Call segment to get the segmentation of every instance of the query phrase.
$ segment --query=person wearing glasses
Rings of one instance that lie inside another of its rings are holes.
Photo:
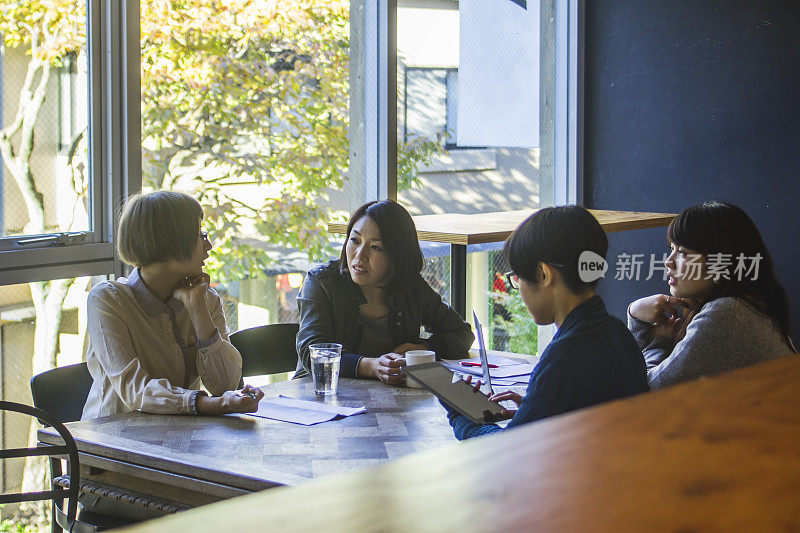
[[[399,204],[388,199],[362,205],[351,215],[340,257],[308,272],[297,299],[300,316],[297,349],[299,355],[298,372],[308,372],[310,368],[309,345],[317,343],[332,342],[342,344],[340,376],[352,378],[376,379],[391,385],[405,385],[405,377],[401,369],[406,351],[425,349],[435,351],[437,358],[465,358],[474,338],[470,326],[451,308],[443,302],[441,297],[422,277],[423,260],[414,223],[408,212]],[[422,339],[421,326],[431,335]]]
[[[131,411],[165,414],[217,414],[255,412],[263,392],[250,386],[236,392],[241,376],[242,361],[237,349],[228,341],[228,331],[219,295],[209,286],[210,278],[202,269],[212,247],[205,232],[201,232],[202,208],[191,196],[172,190],[133,195],[125,204],[118,224],[117,249],[120,259],[134,267],[127,277],[101,282],[89,292],[87,304],[89,344],[86,357],[89,370],[94,380],[83,411],[82,420]]]
[[[512,392],[504,392],[490,396],[491,401],[498,402],[511,400],[519,409],[504,409],[496,421],[510,418],[509,428],[608,401],[648,391],[646,367],[641,351],[624,323],[608,313],[602,300],[595,292],[599,278],[583,276],[579,270],[579,261],[585,261],[581,255],[591,251],[596,262],[607,255],[608,243],[605,233],[595,218],[584,208],[576,206],[544,208],[522,222],[505,242],[504,253],[512,271],[506,274],[509,284],[517,290],[535,322],[540,325],[556,324],[558,331],[542,353],[533,371],[524,397]],[[477,425],[445,404],[456,437],[460,440],[499,431],[501,427],[490,423]]]

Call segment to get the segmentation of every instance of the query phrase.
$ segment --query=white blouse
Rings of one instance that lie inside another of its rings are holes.
[[[152,295],[140,277],[137,268],[126,278],[101,282],[90,291],[87,304],[89,343],[86,360],[94,381],[83,411],[82,420],[136,410],[144,412],[164,414],[196,413],[195,403],[201,383],[209,393],[216,396],[237,387],[241,378],[242,361],[239,353],[228,340],[228,332],[219,294],[210,289],[206,297],[212,319],[218,331],[210,340],[198,341],[187,310],[179,300],[172,298],[165,304]]]

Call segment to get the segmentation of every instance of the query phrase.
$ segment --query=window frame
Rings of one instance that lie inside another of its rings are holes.
[[[540,146],[542,157],[548,159],[552,174],[552,189],[549,196],[543,195],[544,202],[554,205],[583,205],[583,56],[585,0],[566,0],[553,3],[547,0],[540,0],[540,35],[552,34],[552,62],[540,61],[540,139],[552,139],[552,145],[547,147]],[[388,74],[397,71],[397,9],[399,3],[404,7],[427,7],[438,2],[407,0],[379,0],[376,4],[385,10],[382,19],[381,9],[365,10],[363,34],[360,27],[351,30],[351,36],[365,35],[365,44],[358,44],[368,49],[372,39],[379,51],[388,51],[395,60],[391,66],[386,59],[383,64],[366,61],[365,76],[368,82],[371,74],[369,67],[377,64],[376,78],[394,80],[394,85],[386,85],[386,92],[380,95],[381,102],[394,100],[394,121],[375,119],[377,131],[389,138],[388,145],[396,146],[398,137],[396,115],[397,77]],[[393,187],[394,195],[381,194],[381,185],[372,188],[367,184],[368,192],[361,201],[389,198],[396,199],[396,151],[393,165],[385,175],[380,174],[385,168],[379,165],[376,178],[379,184],[384,180],[390,182],[388,188]],[[370,144],[370,135],[363,138],[364,131],[354,130],[356,138],[351,138],[351,143],[362,143],[367,154],[374,148],[379,162],[389,157],[380,150],[381,145]],[[438,4],[440,8],[458,9],[458,1],[439,0]],[[355,13],[355,6],[362,4],[363,0],[351,0],[351,13]],[[351,74],[351,95],[356,95],[352,88],[359,78]],[[351,125],[355,119],[364,119],[364,115],[351,114]],[[389,31],[380,32],[381,24],[389,23]],[[386,112],[375,111],[375,117],[385,117]],[[368,101],[370,87],[369,82],[366,87]],[[368,112],[365,119],[368,125],[370,116]],[[552,123],[550,132],[543,131]],[[553,102],[548,109],[545,102]]]
[[[0,285],[4,285],[90,275],[122,274],[122,264],[114,255],[114,209],[124,198],[141,189],[140,120],[139,0],[86,0],[87,28],[88,161],[91,190],[89,212],[91,230],[84,232],[3,237],[0,241]],[[25,246],[19,240],[45,238],[40,242]]]
[[[382,199],[397,200],[397,13],[398,0],[350,0],[350,50],[350,149],[351,211],[365,202]]]
[[[87,0],[87,50],[89,81],[89,162],[92,193],[90,211],[92,229],[82,242],[69,245],[44,244],[36,247],[15,248],[0,252],[0,284],[18,283],[80,275],[121,274],[124,266],[114,255],[114,211],[126,197],[141,190],[141,100],[139,0]],[[355,185],[351,203],[355,206],[371,199],[397,198],[397,0],[351,0],[351,36],[359,38],[358,43],[351,38],[351,124],[361,124],[350,129],[352,178]],[[583,134],[582,121],[583,27],[584,0],[551,3],[541,0],[542,10],[554,10],[554,79],[541,90],[555,102],[552,116],[555,128],[552,165],[555,178],[552,202],[556,204],[583,204]],[[566,90],[567,98],[556,98]]]
[[[555,140],[554,152],[555,170],[555,205],[584,205],[583,149],[584,143],[583,108],[584,38],[584,28],[585,0],[568,0],[564,2],[556,2],[554,19],[555,31],[555,79],[553,99],[555,106],[554,114]]]

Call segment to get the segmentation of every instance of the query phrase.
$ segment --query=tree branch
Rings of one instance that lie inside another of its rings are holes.
[[[30,35],[31,41],[31,56],[26,73],[25,79],[20,90],[19,103],[14,121],[5,128],[0,131],[1,137],[10,139],[22,126],[24,118],[24,111],[27,106],[26,104],[31,100],[34,82],[34,78],[42,63],[37,54],[39,40],[38,35],[30,25],[25,23],[20,23],[20,27],[25,28]]]

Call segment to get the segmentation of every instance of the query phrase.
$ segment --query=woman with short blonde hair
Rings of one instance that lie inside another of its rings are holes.
[[[126,202],[120,214],[117,235],[117,249],[121,259],[128,264],[138,267],[146,266],[168,259],[180,260],[189,258],[197,245],[197,238],[201,230],[202,208],[194,198],[184,193],[173,191],[158,191],[148,194],[136,194]],[[173,231],[162,231],[168,227]]]
[[[89,343],[86,362],[94,380],[81,418],[86,419],[135,410],[166,414],[219,414],[255,411],[263,392],[249,386],[241,391],[235,391],[241,377],[241,356],[228,339],[228,331],[219,295],[209,286],[210,278],[202,269],[212,246],[205,232],[201,231],[202,208],[192,196],[173,191],[157,191],[146,194],[135,194],[127,200],[120,217],[117,238],[117,251],[122,260],[134,267],[130,274],[115,281],[103,281],[93,288],[88,297],[88,321]],[[201,390],[201,384],[210,394]]]

